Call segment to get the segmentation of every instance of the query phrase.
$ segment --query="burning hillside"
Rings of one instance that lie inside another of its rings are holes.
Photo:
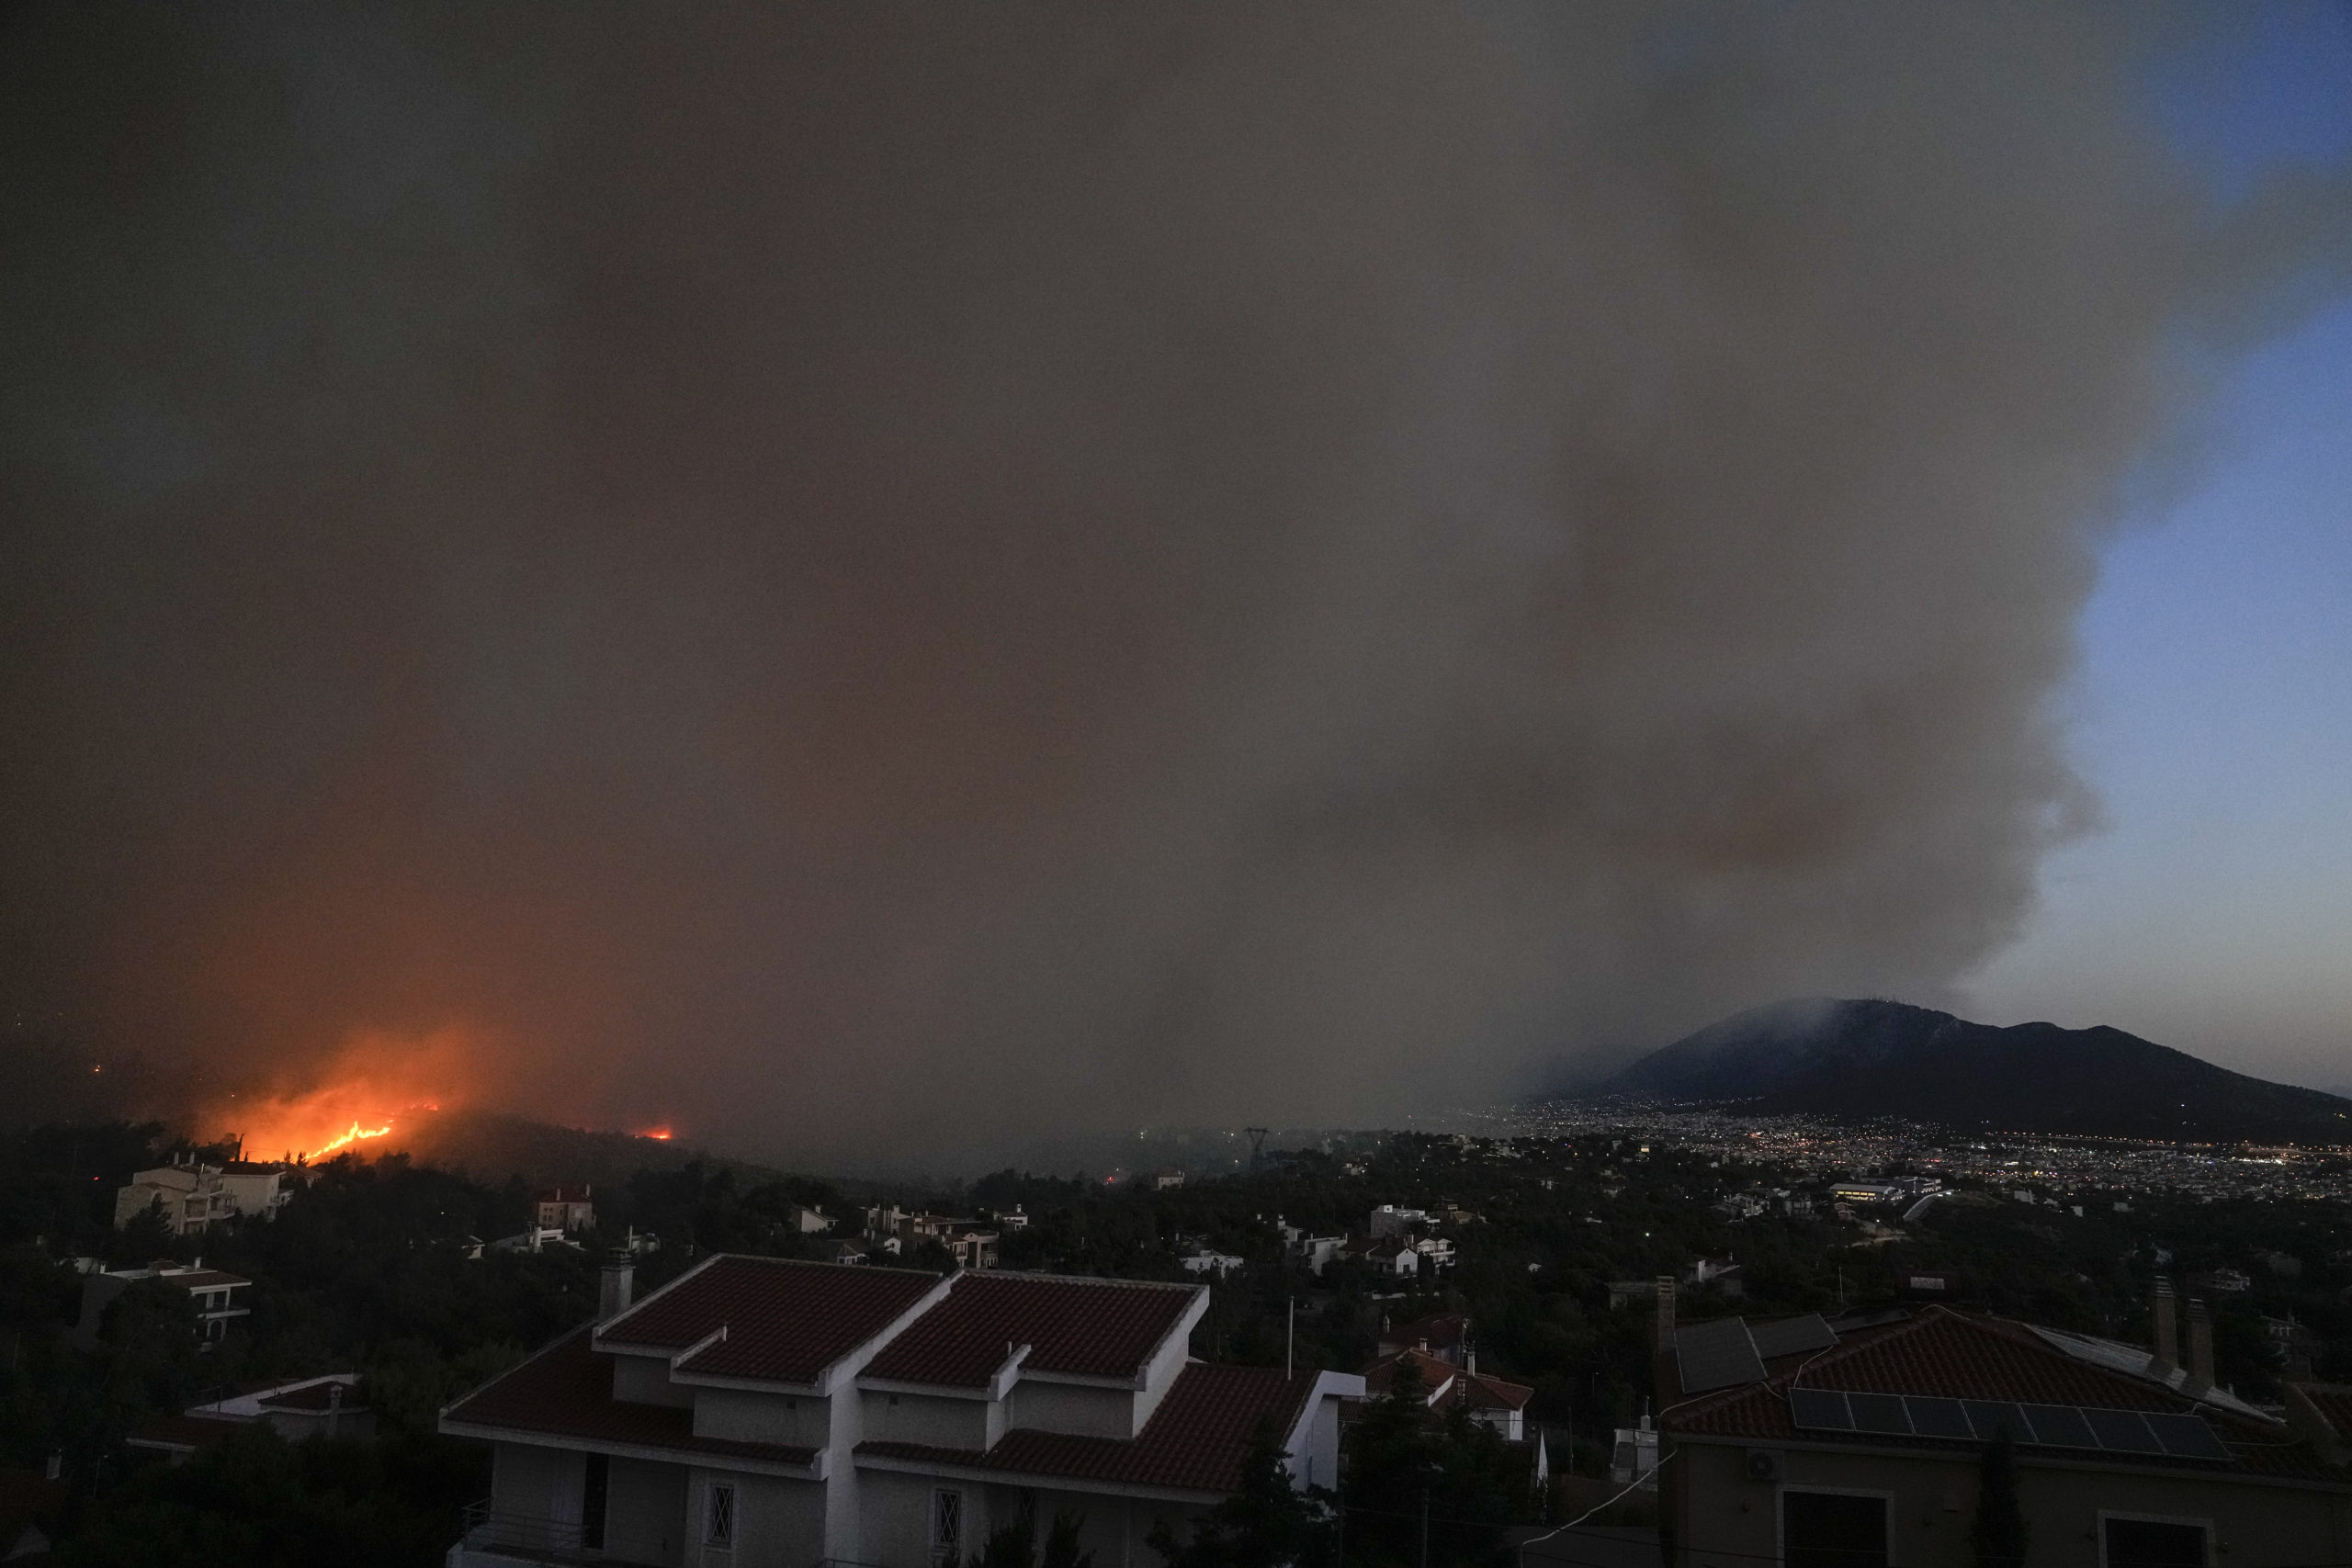
[[[452,1029],[414,1039],[373,1032],[354,1036],[317,1081],[308,1087],[277,1089],[259,1095],[232,1095],[209,1109],[205,1120],[212,1135],[239,1137],[249,1158],[320,1159],[348,1149],[390,1150],[402,1145],[404,1135],[416,1131],[420,1116],[462,1101],[469,1080],[469,1041],[463,1032]]]

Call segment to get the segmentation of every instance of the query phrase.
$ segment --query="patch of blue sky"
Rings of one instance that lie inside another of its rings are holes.
[[[2195,482],[2144,508],[2107,548],[2098,586],[2081,620],[2082,667],[2064,700],[2075,764],[2103,801],[2105,829],[2052,856],[2043,870],[2041,903],[2022,941],[1989,964],[1970,987],[1987,1018],[2113,1023],[2252,1072],[2324,1085],[2352,1084],[2352,299],[2340,299],[2240,363],[2206,414]],[[2225,206],[2281,167],[2352,164],[2352,0],[2216,9],[2206,46],[2163,64],[2149,79],[2156,118]]]

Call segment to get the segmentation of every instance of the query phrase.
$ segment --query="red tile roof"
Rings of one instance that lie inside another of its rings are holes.
[[[1275,1370],[1194,1363],[1185,1367],[1137,1438],[1120,1439],[1017,1429],[1009,1432],[988,1452],[903,1443],[868,1442],[858,1445],[858,1456],[899,1459],[1021,1475],[1224,1495],[1238,1490],[1250,1441],[1261,1420],[1271,1419],[1279,1438],[1287,1435],[1317,1382],[1313,1374],[1287,1378]]]
[[[1031,1345],[1023,1371],[1133,1379],[1206,1287],[1075,1278],[968,1273],[957,1277],[948,1295],[892,1340],[867,1366],[865,1374],[879,1379],[961,1387],[982,1387],[1006,1359],[1010,1346]]]
[[[1379,1338],[1384,1345],[1393,1344],[1401,1349],[1419,1346],[1425,1341],[1430,1351],[1441,1351],[1461,1344],[1469,1326],[1466,1315],[1458,1312],[1429,1315],[1384,1331]]]
[[[590,1328],[582,1327],[445,1411],[442,1428],[468,1426],[555,1435],[593,1444],[658,1449],[805,1466],[816,1457],[814,1449],[696,1437],[690,1409],[618,1402],[612,1397],[613,1361],[591,1349]]]
[[[1671,1434],[1779,1441],[1838,1439],[1794,1427],[1786,1393],[1792,1382],[1804,1388],[2168,1412],[2190,1410],[2192,1403],[2143,1379],[2076,1360],[2047,1343],[2026,1325],[1936,1305],[1908,1318],[1847,1335],[1835,1348],[1811,1356],[1776,1359],[1766,1380],[1701,1394],[1661,1411],[1660,1425]],[[2280,1433],[2208,1405],[2200,1411],[2232,1448],[2233,1466],[2267,1474],[2335,1476]],[[1872,1445],[1934,1447],[1934,1440],[1856,1434]],[[2180,1461],[2133,1459],[2131,1462],[2164,1465]]]
[[[1474,1409],[1521,1410],[1532,1396],[1533,1389],[1486,1374],[1471,1373],[1419,1349],[1408,1348],[1374,1361],[1364,1372],[1367,1395],[1376,1396],[1386,1393],[1394,1382],[1400,1364],[1409,1361],[1419,1368],[1425,1389],[1444,1397],[1431,1400],[1433,1404],[1466,1404]]]
[[[1531,1385],[1521,1385],[1485,1374],[1472,1373],[1465,1376],[1462,1400],[1474,1408],[1521,1410],[1529,1403],[1534,1391]]]
[[[1432,1400],[1460,1375],[1460,1369],[1430,1354],[1412,1348],[1408,1348],[1375,1361],[1364,1370],[1366,1394],[1375,1396],[1387,1393],[1403,1364],[1410,1363],[1418,1369],[1427,1396]]]
[[[2301,1394],[2331,1427],[2339,1439],[2352,1440],[2352,1386],[2305,1382],[2293,1383],[2289,1386]]]
[[[685,1371],[802,1383],[873,1337],[939,1284],[941,1276],[924,1271],[722,1255],[602,1326],[597,1337],[602,1344],[684,1350],[725,1327],[726,1337],[680,1365]]]

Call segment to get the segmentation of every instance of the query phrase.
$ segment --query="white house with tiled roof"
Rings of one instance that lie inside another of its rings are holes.
[[[1235,1489],[1253,1431],[1270,1422],[1299,1484],[1329,1484],[1336,1474],[1339,1402],[1362,1394],[1361,1378],[1206,1365],[1188,1358],[1188,1336],[1208,1303],[1204,1286],[973,1272],[951,1274],[720,1255],[632,1306],[624,1265],[611,1264],[601,1317],[442,1412],[441,1430],[494,1445],[493,1494],[449,1555],[450,1568],[503,1568],[555,1553],[673,1568],[802,1567],[824,1558],[887,1568],[925,1568],[977,1554],[991,1530],[1030,1505],[1042,1521],[1067,1511],[1083,1517],[1082,1544],[1103,1564],[1133,1562],[1153,1524],[1198,1513]]]

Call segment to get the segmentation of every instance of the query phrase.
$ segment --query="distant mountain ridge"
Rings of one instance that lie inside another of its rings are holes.
[[[2352,1143],[2352,1100],[2244,1076],[2109,1026],[2074,1030],[2041,1021],[2001,1028],[1892,1000],[1816,998],[1781,1001],[1732,1016],[1652,1053],[1586,1092],[1589,1095],[1727,1104],[1764,1113],[1812,1113],[1856,1119],[1895,1117],[1958,1128],[2225,1142]]]

